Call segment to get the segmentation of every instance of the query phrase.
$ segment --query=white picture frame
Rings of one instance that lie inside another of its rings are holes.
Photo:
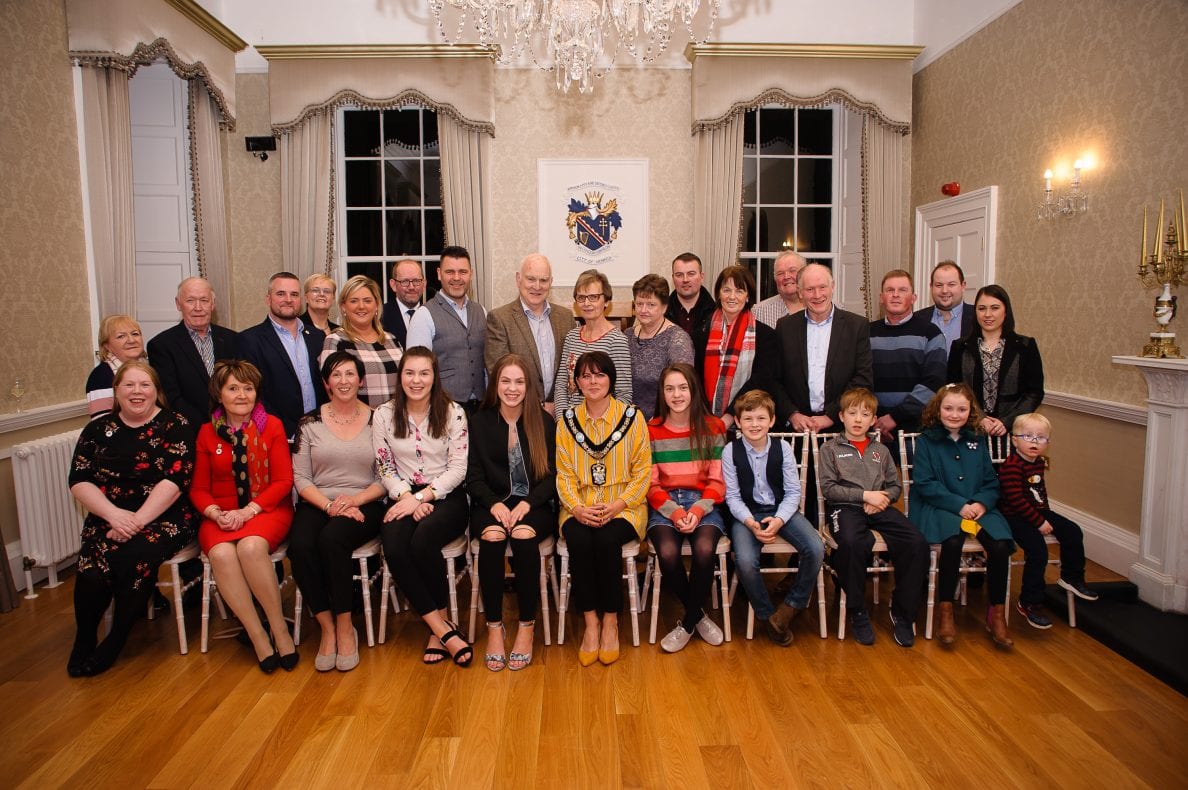
[[[582,271],[595,268],[605,273],[613,286],[630,286],[648,270],[648,159],[538,159],[538,214],[539,250],[551,261],[555,287],[573,286]],[[572,211],[581,205],[585,211]]]

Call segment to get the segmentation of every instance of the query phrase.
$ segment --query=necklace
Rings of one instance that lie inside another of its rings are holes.
[[[327,406],[327,412],[332,422],[339,425],[349,425],[356,421],[360,413],[357,404],[354,407],[350,416],[344,419],[339,417],[335,410],[331,406]]]
[[[664,329],[665,321],[662,319],[653,333],[647,338],[643,337],[639,330],[636,331],[636,340],[641,343],[648,342],[656,338],[661,332]],[[642,329],[642,325],[638,328]]]
[[[585,342],[595,342],[609,332],[612,327],[607,326],[607,329],[595,337],[594,335],[587,340],[587,329],[591,330],[590,334],[593,335],[593,329],[590,324],[583,324],[579,331],[580,338]]]

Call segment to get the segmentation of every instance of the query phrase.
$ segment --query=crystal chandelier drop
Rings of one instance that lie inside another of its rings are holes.
[[[558,87],[567,92],[571,84],[577,83],[580,93],[592,91],[594,77],[602,76],[612,68],[619,50],[624,49],[640,64],[651,63],[665,51],[674,33],[682,27],[692,40],[701,44],[709,37],[718,18],[721,0],[428,0],[440,33],[445,40],[455,44],[461,42],[467,20],[471,20],[481,46],[500,46],[499,63],[511,64],[527,53],[538,66],[556,73]],[[699,38],[693,33],[694,21],[703,3],[708,7],[708,25],[705,35]],[[447,5],[460,14],[454,34],[447,33],[443,13]],[[544,60],[537,54],[543,50]]]

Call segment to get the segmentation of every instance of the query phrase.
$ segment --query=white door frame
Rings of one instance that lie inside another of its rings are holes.
[[[915,219],[915,242],[914,273],[918,291],[926,293],[933,262],[929,260],[929,251],[932,247],[932,232],[934,228],[963,221],[981,219],[985,227],[986,260],[985,283],[995,283],[996,237],[998,206],[998,186],[988,186],[968,193],[917,207]]]

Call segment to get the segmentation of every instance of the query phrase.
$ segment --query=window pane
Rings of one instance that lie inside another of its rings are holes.
[[[424,212],[425,232],[425,246],[424,255],[429,256],[439,256],[445,245],[445,235],[443,211],[439,209],[429,209]]]
[[[409,255],[419,255],[421,250],[421,219],[419,210],[401,210],[397,211],[389,210],[387,214],[387,254],[400,256]]]
[[[442,200],[440,174],[440,159],[424,159],[424,187],[423,191],[424,205],[429,206],[442,206]]]
[[[819,252],[831,251],[831,235],[830,230],[831,208],[799,208],[797,211],[799,223],[799,242],[796,249]]]
[[[384,163],[385,197],[387,206],[421,206],[421,186],[420,161],[416,159],[385,159]]]
[[[757,159],[749,157],[744,157],[743,164],[743,187],[742,200],[743,204],[756,204],[757,187],[756,183],[757,173]]]
[[[743,143],[745,148],[750,149],[754,149],[757,139],[756,124],[757,112],[753,110],[744,113],[744,136]],[[749,153],[754,153],[754,150],[748,150]]]
[[[759,138],[760,153],[766,155],[794,153],[793,146],[794,124],[795,111],[790,109],[773,109],[765,108],[760,110],[759,127]]]
[[[760,251],[769,252],[781,251],[785,244],[794,245],[796,240],[794,234],[793,222],[796,209],[788,208],[764,208],[761,212],[761,224],[763,232],[760,237]],[[799,244],[793,248],[800,249]]]
[[[347,263],[347,272],[348,278],[357,275],[364,275],[369,277],[379,283],[382,294],[386,288],[384,284],[384,279],[383,274],[386,268],[384,263],[377,261],[352,261]]]
[[[759,273],[756,277],[757,283],[758,297],[755,301],[760,301],[776,294],[776,288],[774,278],[774,257],[764,257],[758,260],[758,267]],[[754,269],[751,273],[755,274]]]
[[[346,180],[344,189],[346,206],[377,207],[383,206],[380,187],[380,160],[369,161],[349,161],[345,163]]]
[[[832,159],[807,159],[803,158],[799,160],[797,203],[803,204],[818,204],[829,205],[832,201]]]
[[[431,111],[422,111],[422,118],[424,155],[429,156],[434,156],[438,155],[438,126],[436,113]]]
[[[799,110],[799,129],[798,152],[802,154],[831,154],[833,150],[832,136],[833,132],[832,111],[828,110]]]
[[[361,156],[377,156],[379,152],[380,135],[379,124],[379,112],[371,110],[345,110],[343,114],[344,120],[344,155],[348,157]]]
[[[754,252],[758,251],[757,243],[756,210],[754,207],[748,207],[743,209],[742,222],[743,237],[741,251],[746,252]]]
[[[784,159],[772,159],[760,158],[759,200],[760,204],[795,204],[795,195],[794,172],[795,160],[790,158]]]
[[[382,215],[380,210],[369,211],[365,210],[348,210],[346,214],[347,236],[347,256],[374,256],[383,254],[382,243]]]
[[[420,126],[420,111],[415,109],[383,111],[384,133],[384,150],[385,156],[401,157],[416,156],[421,153]]]
[[[440,289],[441,285],[438,271],[440,262],[437,258],[433,260],[424,262],[426,282],[426,300],[433,298]]]

